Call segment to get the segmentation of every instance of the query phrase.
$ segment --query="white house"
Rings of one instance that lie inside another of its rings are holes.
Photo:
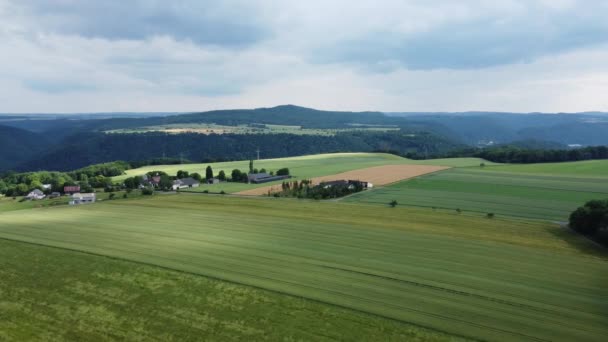
[[[77,205],[89,203],[93,203],[96,201],[96,197],[95,193],[76,193],[72,195],[72,199],[70,202],[71,205]]]
[[[179,179],[173,182],[172,188],[175,190],[185,188],[191,188],[198,187],[200,186],[200,182],[190,177],[189,178]]]
[[[26,196],[26,198],[31,199],[40,200],[45,198],[46,197],[44,193],[40,190],[38,189],[36,189],[32,191]]]

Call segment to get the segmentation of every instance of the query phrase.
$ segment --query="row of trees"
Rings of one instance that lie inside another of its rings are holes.
[[[276,197],[286,197],[309,198],[317,200],[343,197],[363,190],[363,185],[358,182],[339,184],[333,184],[330,186],[318,185],[314,186],[310,180],[303,180],[299,182],[297,180],[292,182],[283,182],[281,186],[282,188],[281,192],[274,193],[274,194],[269,191],[268,195]]]

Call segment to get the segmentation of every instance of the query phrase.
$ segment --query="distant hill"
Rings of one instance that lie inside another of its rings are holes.
[[[49,140],[43,135],[12,127],[0,125],[0,170],[5,169],[3,170],[9,169],[25,161],[30,160],[48,147]]]

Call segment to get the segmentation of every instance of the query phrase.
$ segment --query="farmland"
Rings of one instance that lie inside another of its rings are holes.
[[[602,340],[608,332],[608,262],[604,252],[580,237],[549,223],[504,220],[410,208],[263,198],[254,199],[181,194],[120,201],[110,201],[90,206],[31,209],[26,216],[17,211],[0,213],[0,237],[113,257],[173,269],[314,300],[460,336],[489,340]],[[113,265],[100,272],[80,265],[77,270],[101,277],[92,285],[83,278],[72,284],[72,292],[84,296],[91,286],[106,286],[107,298],[120,304],[123,298],[115,279],[103,280],[106,273],[113,271]],[[106,324],[130,324],[112,321],[117,317],[105,309],[114,305],[94,298],[80,298],[96,305],[77,308],[96,316]],[[281,324],[279,319],[259,320],[244,318],[237,327],[243,332]],[[21,278],[13,274],[28,271],[13,265],[8,277],[2,276],[0,284],[19,293],[27,293],[16,288]],[[161,281],[167,277],[186,277],[172,273],[144,277],[142,284],[152,284],[159,291],[169,291]],[[29,317],[36,306],[20,308],[3,300],[2,305]],[[311,316],[324,312],[324,306],[310,306]],[[181,311],[169,316],[186,319],[194,313]],[[46,309],[67,310],[65,305],[50,303]],[[125,277],[131,272],[118,268],[113,277]],[[202,313],[197,322],[202,327],[210,327]],[[23,253],[37,261],[37,250]],[[67,265],[62,273],[68,278],[72,271]],[[135,313],[129,319],[147,323]],[[196,298],[185,293],[179,301]],[[387,329],[387,340],[397,328]],[[46,321],[34,321],[30,324],[44,325]],[[66,254],[57,260],[70,259]],[[162,314],[161,309],[150,314]]]
[[[482,168],[456,168],[402,182],[369,192],[359,193],[344,200],[351,202],[384,205],[394,199],[403,205],[440,208],[503,215],[518,217],[563,221],[567,219],[569,213],[588,200],[608,197],[608,181],[601,181],[596,178],[565,175],[529,174],[510,172],[495,172],[491,170],[504,168],[508,170],[518,169],[519,166],[494,166]],[[529,167],[539,167],[534,164]]]
[[[188,124],[169,124],[165,125],[149,126],[137,128],[118,129],[106,131],[106,133],[119,134],[145,133],[148,132],[163,132],[171,134],[190,133],[207,134],[284,134],[307,135],[333,136],[338,133],[343,132],[351,132],[362,131],[377,132],[396,131],[400,128],[390,126],[368,127],[358,127],[335,129],[309,129],[294,125],[248,124],[229,126],[231,125],[220,125],[209,123],[190,123]]]
[[[513,172],[528,173],[543,174],[560,175],[576,177],[604,177],[608,179],[608,160],[591,160],[587,161],[568,162],[554,163],[528,164],[515,164],[495,166],[487,169],[493,171]]]
[[[338,339],[440,341],[451,339],[448,335],[363,313],[264,290],[157,267],[66,250],[0,239],[0,340],[63,340],[86,341],[115,340],[195,340],[199,339],[224,341],[249,339],[292,340],[333,340]]]
[[[476,158],[461,158],[426,160],[412,160],[390,154],[378,153],[335,153],[331,154],[325,154],[285,158],[255,160],[254,164],[255,168],[275,171],[284,167],[288,167],[295,179],[308,179],[316,177],[325,176],[376,166],[393,165],[422,165],[458,167],[469,166],[478,166],[483,160]],[[144,174],[151,171],[162,171],[174,176],[181,169],[191,173],[195,172],[204,175],[206,166],[211,166],[216,174],[223,169],[228,175],[232,169],[239,169],[246,172],[249,168],[249,160],[229,162],[170,165],[164,165],[148,166],[127,171],[125,175],[114,177],[114,181],[121,181],[128,177]],[[228,193],[239,192],[269,185],[267,184],[222,183],[213,185],[206,185],[190,190],[200,192],[206,190],[213,192],[224,191]],[[268,184],[281,184],[279,182]]]

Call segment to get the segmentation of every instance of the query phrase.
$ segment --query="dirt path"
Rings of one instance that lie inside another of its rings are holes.
[[[325,181],[340,180],[358,180],[372,183],[374,187],[389,184],[403,180],[446,169],[450,167],[423,165],[384,165],[350,171],[332,175],[317,177],[311,179],[314,185]],[[238,192],[234,194],[241,195],[248,195],[252,196],[259,195],[263,195],[274,192],[281,191],[281,184],[276,184]]]

